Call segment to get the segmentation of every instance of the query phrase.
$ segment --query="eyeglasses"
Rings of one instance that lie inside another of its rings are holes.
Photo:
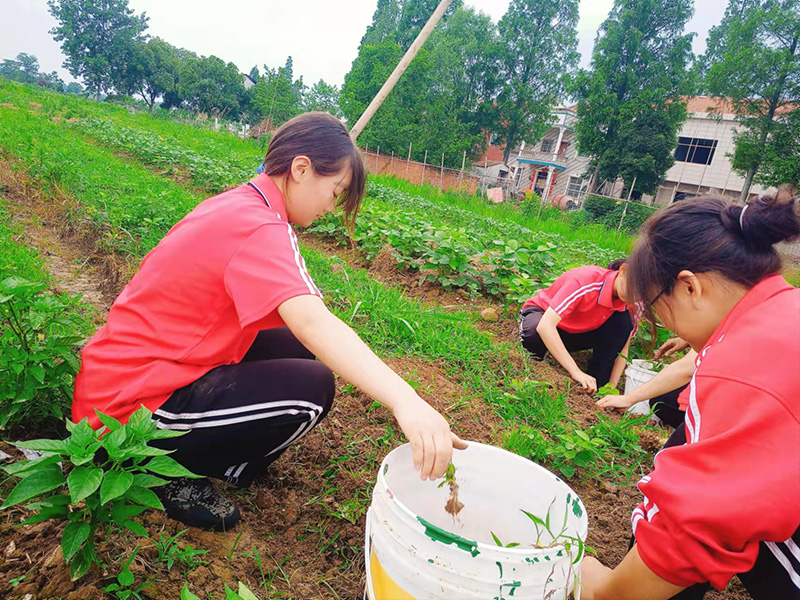
[[[656,302],[666,291],[667,290],[662,288],[662,290],[646,305],[651,309]]]

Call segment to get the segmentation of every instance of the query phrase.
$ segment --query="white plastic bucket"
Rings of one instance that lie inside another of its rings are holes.
[[[444,510],[451,494],[448,484],[439,487],[440,481],[421,481],[413,468],[411,447],[407,444],[392,451],[382,462],[367,515],[365,554],[367,581],[367,597],[371,600],[418,600],[451,599],[476,600],[538,600],[567,598],[579,573],[582,547],[577,541],[568,541],[569,549],[562,543],[547,547],[537,547],[537,528],[523,509],[546,521],[549,510],[550,529],[557,534],[565,524],[565,535],[585,541],[588,524],[584,505],[575,493],[559,478],[531,461],[496,447],[471,442],[466,450],[454,452],[455,479],[459,486],[458,499],[464,506],[455,517]],[[542,545],[549,545],[552,540],[540,525]],[[517,543],[515,547],[501,547],[493,540],[493,533],[505,545]]]
[[[625,370],[626,379],[625,384],[624,394],[628,394],[638,387],[654,378],[658,373],[652,370],[653,364],[652,362],[640,359],[633,359],[632,364],[628,364]],[[635,415],[642,415],[650,413],[650,406],[649,399],[648,399],[635,404],[628,408],[628,412]]]

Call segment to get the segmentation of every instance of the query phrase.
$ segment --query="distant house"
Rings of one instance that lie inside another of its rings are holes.
[[[678,144],[674,152],[676,162],[667,172],[666,179],[654,196],[643,196],[644,202],[662,205],[704,193],[718,193],[738,198],[744,185],[744,178],[733,171],[728,154],[733,152],[737,119],[730,103],[724,100],[702,96],[687,99],[688,117],[678,135]],[[507,179],[506,189],[513,194],[532,188],[546,201],[558,194],[566,194],[580,201],[588,190],[590,157],[578,154],[573,125],[579,120],[573,107],[558,106],[552,110],[553,124],[540,140],[532,144],[523,142],[512,152],[507,165],[500,162],[492,166],[482,157],[475,167],[485,167],[485,176]],[[607,182],[602,192],[617,197],[622,191],[622,182]],[[751,197],[773,192],[775,188],[767,188],[754,184],[750,191]],[[497,156],[498,149],[502,158],[502,148],[490,146],[485,156]]]
[[[243,81],[245,90],[249,90],[252,87],[258,82],[248,74],[242,74],[243,78]]]

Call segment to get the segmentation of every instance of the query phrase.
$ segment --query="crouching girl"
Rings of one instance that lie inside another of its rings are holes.
[[[789,285],[780,274],[781,262],[773,244],[800,235],[796,199],[780,202],[766,196],[747,206],[732,205],[721,199],[706,197],[673,205],[650,218],[629,260],[628,279],[632,299],[643,302],[652,321],[654,310],[662,324],[686,340],[697,353],[697,367],[684,394],[687,400],[685,431],[678,429],[664,450],[656,456],[654,470],[637,484],[645,498],[632,514],[634,545],[615,569],[604,568],[595,558],[585,558],[582,567],[583,599],[646,600],[702,598],[711,585],[721,590],[736,575],[755,600],[799,599],[800,595],[800,345],[800,291]]]
[[[616,260],[605,269],[598,266],[584,266],[567,271],[548,288],[542,290],[524,304],[521,311],[520,338],[523,346],[538,360],[543,360],[548,350],[576,382],[592,395],[601,387],[609,382],[616,387],[625,365],[625,359],[618,354],[627,354],[628,343],[634,329],[634,321],[627,306],[626,269],[625,260]],[[586,372],[582,371],[570,353],[591,348],[592,353]]]
[[[124,421],[142,404],[152,410],[160,428],[189,432],[184,436],[160,441],[159,446],[174,450],[173,457],[194,473],[247,487],[288,447],[310,432],[329,413],[334,395],[333,370],[390,409],[413,448],[413,458],[422,478],[440,478],[450,460],[453,446],[464,447],[443,418],[390,369],[344,323],[328,311],[303,261],[291,224],[307,226],[339,205],[352,225],[365,189],[365,171],[361,156],[342,123],[327,113],[307,113],[288,122],[272,137],[264,163],[264,172],[248,183],[203,202],[175,226],[149,255],[110,309],[106,324],[85,347],[74,395],[73,420],[87,417],[93,426],[100,427],[95,409]],[[212,529],[230,528],[239,518],[239,510],[205,479],[177,479],[157,490],[169,515],[190,525]]]

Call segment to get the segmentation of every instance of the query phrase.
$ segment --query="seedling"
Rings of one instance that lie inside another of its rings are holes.
[[[192,570],[208,561],[198,560],[198,557],[209,552],[206,550],[197,550],[188,545],[182,549],[178,544],[177,539],[188,530],[184,529],[173,536],[169,538],[165,538],[163,534],[159,534],[159,541],[155,542],[158,553],[155,559],[158,562],[165,562],[169,570],[176,562],[180,562],[184,564],[187,570]]]
[[[596,398],[602,398],[609,395],[620,395],[620,391],[609,383],[599,388],[595,397]]]
[[[138,587],[134,588],[134,575],[130,570],[130,566],[134,559],[139,549],[138,545],[134,549],[131,555],[127,561],[123,563],[121,571],[116,577],[116,582],[107,586],[102,590],[119,600],[127,600],[131,598],[142,600],[140,592],[153,583],[156,580],[151,580]]]
[[[450,487],[450,494],[444,510],[455,518],[465,505],[458,500],[458,492],[459,488],[455,477],[456,469],[452,461],[448,466],[446,470],[444,480],[438,484],[439,489],[446,484]]]

